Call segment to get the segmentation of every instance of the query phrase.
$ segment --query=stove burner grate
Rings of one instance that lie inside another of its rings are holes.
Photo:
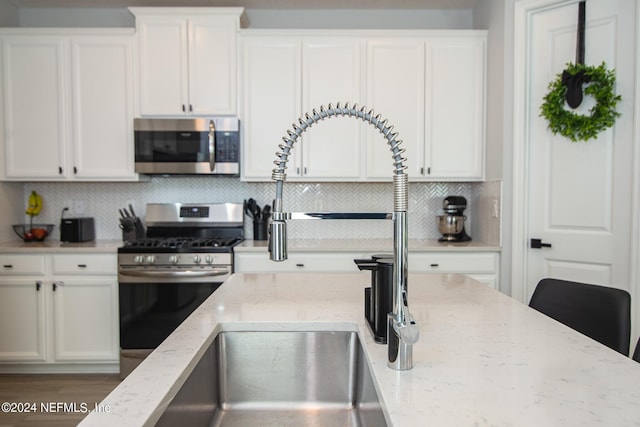
[[[243,239],[236,237],[215,237],[213,238],[147,238],[126,242],[124,245],[125,248],[157,248],[166,249],[199,248],[208,248],[231,247]]]

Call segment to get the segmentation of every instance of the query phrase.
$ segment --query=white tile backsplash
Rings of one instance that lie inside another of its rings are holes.
[[[252,196],[261,206],[271,203],[275,193],[275,183],[253,183],[241,181],[237,178],[217,177],[152,177],[148,182],[132,183],[28,183],[23,186],[24,204],[32,189],[37,191],[43,196],[44,206],[37,222],[58,224],[65,203],[79,201],[84,207],[84,216],[94,216],[96,224],[96,239],[117,239],[122,236],[118,224],[118,208],[124,207],[131,201],[137,214],[143,217],[147,203],[168,202],[210,203],[221,202],[242,202]],[[303,183],[287,182],[285,186],[284,208],[288,211],[321,211],[392,212],[392,183]],[[437,230],[436,215],[441,214],[442,200],[449,195],[463,195],[470,203],[466,212],[468,233],[474,238],[474,229],[485,221],[472,221],[478,203],[488,194],[499,197],[500,186],[492,182],[484,183],[409,183],[409,231],[411,239],[428,239],[441,237]],[[288,230],[289,238],[329,238],[333,239],[388,238],[392,236],[391,221],[359,221],[339,220],[335,221],[291,221]],[[246,237],[252,238],[251,220],[246,218]],[[500,241],[498,236],[489,240]],[[483,232],[483,239],[490,238]],[[53,236],[58,235],[57,227]]]

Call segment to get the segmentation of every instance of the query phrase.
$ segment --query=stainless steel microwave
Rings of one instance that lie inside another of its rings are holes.
[[[208,118],[173,119],[141,118],[134,119],[135,171],[142,174],[191,175],[197,174],[239,176],[240,140],[239,120],[235,117],[212,117]]]

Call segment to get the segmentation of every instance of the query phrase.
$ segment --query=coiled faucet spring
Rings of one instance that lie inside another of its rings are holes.
[[[327,107],[321,106],[317,109],[313,109],[311,114],[307,113],[299,118],[297,123],[292,124],[291,129],[287,130],[287,136],[282,138],[283,143],[279,144],[280,151],[276,152],[277,159],[273,163],[277,166],[272,171],[272,180],[283,180],[287,177],[285,172],[289,154],[294,144],[301,135],[304,132],[316,123],[325,119],[338,116],[344,116],[357,118],[369,123],[379,130],[385,138],[391,149],[395,174],[403,174],[407,168],[403,163],[407,160],[403,156],[405,149],[400,147],[402,141],[398,139],[398,133],[393,131],[393,126],[388,125],[388,120],[383,118],[379,113],[377,116],[373,110],[367,111],[366,105],[359,108],[357,104],[351,106],[346,102],[343,107],[339,101],[335,107],[330,103]]]

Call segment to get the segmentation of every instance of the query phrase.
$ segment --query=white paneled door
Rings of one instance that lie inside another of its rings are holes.
[[[603,60],[610,69],[616,69],[617,91],[623,98],[618,110],[622,113],[614,127],[600,134],[596,140],[575,143],[563,137],[553,135],[547,128],[547,120],[539,116],[540,105],[551,81],[564,69],[566,63],[575,61],[578,2],[562,2],[530,14],[530,35],[526,69],[529,74],[526,120],[529,124],[526,140],[528,155],[526,168],[528,197],[527,202],[528,218],[525,222],[527,243],[527,285],[523,297],[528,301],[538,281],[545,276],[580,281],[630,289],[630,265],[633,161],[634,37],[635,0],[591,0],[586,3],[586,43],[585,64],[598,66]],[[595,102],[587,97],[579,108],[580,114],[586,114]],[[531,239],[539,239],[544,245],[540,248],[532,248]]]

